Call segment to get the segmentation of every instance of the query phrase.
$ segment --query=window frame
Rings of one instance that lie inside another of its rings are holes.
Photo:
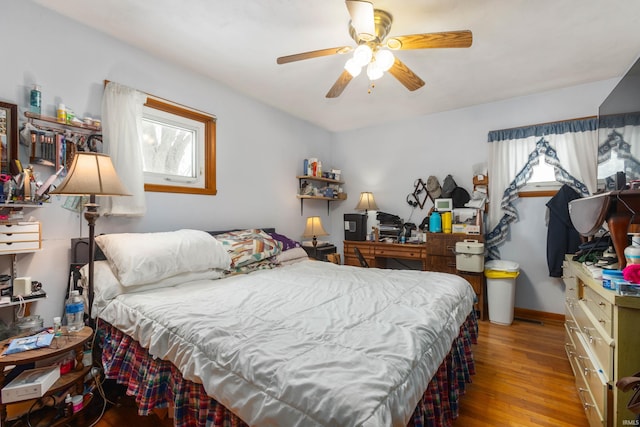
[[[167,185],[147,183],[145,178],[144,190],[151,192],[182,193],[185,194],[217,195],[216,180],[216,117],[211,115],[188,108],[162,99],[147,95],[147,99],[144,105],[146,107],[178,116],[200,122],[204,125],[204,172],[203,187],[199,187],[176,185]]]
[[[562,186],[560,182],[555,180],[533,181],[533,175],[532,179],[525,184],[518,192],[518,197],[545,197],[554,196]],[[553,166],[547,164],[543,157],[540,160],[541,163],[533,167],[535,168],[540,166],[543,161],[545,166],[551,169],[546,175],[553,174]]]

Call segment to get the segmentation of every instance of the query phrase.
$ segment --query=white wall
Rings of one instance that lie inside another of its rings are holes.
[[[298,183],[295,177],[302,171],[302,158],[314,156],[330,162],[330,133],[230,90],[226,87],[187,70],[166,63],[28,2],[9,2],[3,8],[0,21],[4,34],[14,34],[13,42],[5,44],[0,82],[0,100],[20,105],[20,116],[28,104],[28,93],[35,82],[42,86],[43,114],[53,115],[56,104],[62,101],[80,116],[100,117],[103,81],[108,79],[217,115],[217,195],[213,197],[147,192],[148,214],[142,219],[99,218],[95,232],[172,230],[186,227],[213,230],[235,227],[272,226],[293,238],[300,239],[304,224],[296,194]],[[30,211],[43,224],[43,250],[37,253],[19,256],[18,274],[28,275],[44,284],[48,299],[34,303],[34,311],[51,324],[52,317],[61,313],[68,273],[70,238],[88,234],[85,219],[60,207],[63,198],[58,197],[48,206]],[[304,215],[326,215],[326,205],[307,204]],[[9,257],[1,257],[0,271],[8,270]],[[42,179],[46,178],[53,170],[39,167]],[[4,319],[9,311],[3,308]]]
[[[333,155],[335,159],[349,159],[348,166],[344,172],[349,199],[336,207],[332,217],[332,229],[339,234],[343,213],[353,212],[361,191],[372,191],[380,210],[398,215],[405,220],[419,224],[432,206],[428,200],[423,209],[412,208],[405,202],[407,194],[413,192],[415,179],[422,178],[425,182],[430,175],[435,175],[442,183],[447,174],[451,174],[459,186],[472,190],[472,165],[487,161],[488,146],[487,135],[489,131],[595,115],[598,107],[618,80],[612,80],[573,87],[545,93],[426,116],[419,119],[337,134],[333,143]],[[563,286],[561,280],[549,277],[546,259],[546,226],[544,220],[548,198],[528,198],[517,201],[521,221],[513,225],[508,240],[500,249],[502,258],[518,262],[521,267],[521,276],[517,279],[516,307],[554,313],[563,313]]]
[[[305,216],[320,215],[330,233],[329,240],[342,247],[342,213],[353,212],[360,191],[373,191],[381,210],[397,214],[408,221],[420,223],[430,207],[428,202],[424,210],[413,210],[404,202],[416,179],[436,175],[441,181],[449,172],[460,185],[470,190],[473,164],[487,159],[487,133],[492,130],[593,115],[616,81],[607,81],[516,99],[427,116],[413,120],[337,134],[330,133],[252,100],[200,75],[164,62],[28,2],[9,2],[0,16],[0,26],[6,34],[15,34],[14,42],[6,44],[0,82],[0,100],[19,104],[22,112],[28,104],[28,93],[34,82],[42,85],[44,114],[53,115],[56,103],[63,102],[73,108],[77,115],[99,117],[103,80],[108,79],[217,115],[217,179],[218,195],[214,197],[156,193],[147,193],[149,214],[141,219],[99,218],[96,232],[171,230],[186,227],[209,229],[251,226],[275,226],[283,233],[299,240]],[[547,278],[545,255],[544,199],[526,199],[519,202],[522,221],[514,226],[509,240],[501,249],[504,258],[520,262],[523,275],[518,279],[517,306],[541,311],[562,313],[561,285],[558,280]],[[47,323],[61,312],[69,262],[69,238],[87,235],[85,219],[60,207],[62,199],[55,199],[51,205],[31,212],[43,223],[43,251],[19,257],[19,272],[44,283],[48,298],[35,304],[34,312],[44,317]],[[321,157],[325,169],[335,167],[342,169],[349,197],[346,201],[332,203],[330,216],[324,203],[305,203],[303,217],[296,194],[298,183],[294,176],[300,174],[304,157]],[[43,178],[52,171],[39,168]],[[3,257],[4,269],[8,268],[8,257]]]

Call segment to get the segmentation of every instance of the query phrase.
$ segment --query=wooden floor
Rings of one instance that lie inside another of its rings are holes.
[[[454,427],[519,426],[587,427],[588,423],[578,395],[570,365],[564,350],[564,329],[562,325],[540,324],[516,320],[510,327],[484,322],[480,323],[479,344],[473,349],[476,365],[476,374],[465,395],[461,398],[460,416],[454,423]]]
[[[460,416],[454,423],[454,427],[521,426],[577,427],[588,426],[576,389],[570,366],[564,352],[564,334],[562,325],[540,324],[516,320],[511,326],[503,326],[485,322],[480,323],[479,345],[474,346],[476,373],[465,394],[461,399]],[[141,417],[136,415],[135,405],[131,399],[121,399],[120,404],[108,410],[96,427],[163,427],[172,425],[170,420],[156,417]]]

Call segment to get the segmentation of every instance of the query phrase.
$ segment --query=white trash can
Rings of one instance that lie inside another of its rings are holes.
[[[510,325],[513,321],[514,315],[515,293],[515,287],[516,279],[519,274],[519,264],[513,261],[497,260],[492,260],[485,263],[485,267],[484,272],[487,279],[487,292],[489,316],[490,322],[505,325]]]

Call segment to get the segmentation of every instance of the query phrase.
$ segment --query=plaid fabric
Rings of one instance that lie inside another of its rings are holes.
[[[173,407],[175,427],[243,427],[247,426],[243,421],[222,405],[207,395],[202,385],[183,379],[178,369],[170,362],[152,358],[140,344],[116,328],[100,320],[98,327],[98,338],[102,348],[102,361],[107,377],[127,386],[127,394],[135,396],[139,415],[147,415],[155,408]],[[471,375],[475,374],[475,367],[470,345],[477,343],[478,333],[478,324],[474,310],[460,328],[460,334],[454,341],[450,351],[429,384],[408,425],[416,427],[442,427],[451,426],[454,419],[458,417],[458,399],[465,392],[466,384],[471,382]]]
[[[475,375],[475,366],[471,346],[477,343],[478,333],[478,324],[475,310],[473,310],[461,327],[459,336],[455,339],[449,353],[430,382],[426,391],[415,410],[409,425],[415,427],[442,427],[451,426],[453,421],[459,416],[458,406],[459,397],[465,393],[467,383],[471,383],[471,375]]]

